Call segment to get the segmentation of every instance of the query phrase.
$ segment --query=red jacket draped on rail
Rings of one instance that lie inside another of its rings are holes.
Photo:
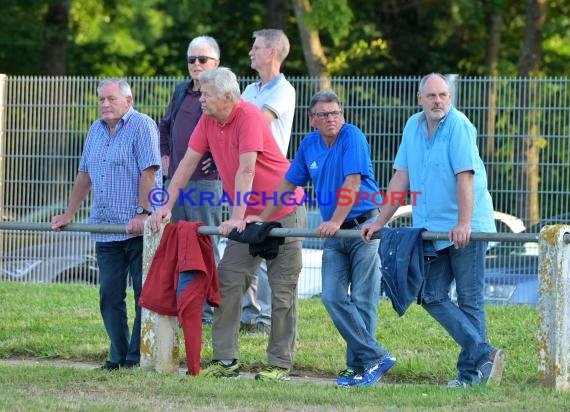
[[[140,306],[162,315],[179,316],[183,313],[188,302],[187,297],[197,292],[203,292],[210,306],[219,307],[220,297],[217,272],[212,243],[210,236],[200,234],[196,231],[204,223],[181,221],[177,223],[166,225],[159,245],[156,251],[143,286],[139,302]],[[176,295],[179,273],[187,271],[197,271],[195,278],[182,292],[177,302]],[[205,289],[201,291],[195,291],[197,286]]]

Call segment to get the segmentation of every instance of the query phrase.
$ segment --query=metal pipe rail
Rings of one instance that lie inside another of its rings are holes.
[[[521,242],[539,242],[539,234],[523,233],[499,233],[475,232],[471,234],[471,240],[476,241]],[[62,228],[61,231],[89,232],[94,233],[126,233],[126,226],[118,224],[108,224],[102,225],[73,223]],[[51,231],[51,223],[43,223],[21,222],[16,221],[14,222],[0,222],[0,230],[28,230]],[[270,236],[281,237],[318,237],[314,230],[289,228],[273,228],[269,233]],[[429,232],[427,231],[422,234],[422,238],[426,240],[446,240],[448,235],[446,232]],[[360,236],[359,231],[352,230],[339,230],[334,236],[338,238],[357,238]],[[219,229],[215,226],[202,226],[197,231],[202,234],[217,235]],[[564,239],[564,243],[570,243],[570,234],[565,234]]]

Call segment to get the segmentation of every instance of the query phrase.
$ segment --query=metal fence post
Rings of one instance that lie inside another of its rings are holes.
[[[153,369],[159,372],[170,373],[178,373],[179,367],[179,354],[178,321],[176,316],[164,316],[141,307],[141,345],[140,349],[141,355],[140,362],[141,368]],[[154,232],[149,229],[147,220],[144,231],[143,270],[143,286],[156,250],[160,242],[164,228],[164,223],[160,231]]]
[[[7,76],[4,74],[0,74],[0,220],[5,220],[5,204],[4,200],[5,182],[5,175],[6,139],[6,134],[7,90]],[[0,230],[0,254],[4,256],[4,251],[2,247],[4,243],[3,239],[4,233]]]
[[[564,235],[570,233],[570,226],[564,225],[545,226],[541,231],[539,238],[539,358],[539,377],[542,381],[544,386],[566,392],[570,390],[570,243],[564,242]]]

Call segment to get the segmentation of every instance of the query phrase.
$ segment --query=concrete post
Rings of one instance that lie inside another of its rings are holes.
[[[539,235],[539,348],[539,377],[543,383],[547,387],[566,392],[570,391],[570,244],[564,242],[564,235],[570,233],[570,226],[564,225],[544,226]]]
[[[142,307],[141,320],[141,357],[140,362],[141,368],[153,369],[159,372],[168,373],[178,373],[179,367],[179,345],[178,330],[179,330],[177,317],[160,315]],[[143,267],[143,285],[155,253],[163,233],[164,224],[159,232],[152,232],[146,223],[145,225],[144,234]]]

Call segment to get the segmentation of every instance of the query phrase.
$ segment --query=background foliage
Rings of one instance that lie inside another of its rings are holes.
[[[569,26],[570,4],[569,0],[421,0],[409,1],[379,0],[275,0],[238,2],[231,0],[4,0],[0,17],[0,73],[15,75],[176,76],[186,76],[186,65],[183,59],[189,39],[197,35],[210,34],[218,39],[222,50],[222,63],[241,75],[250,75],[248,52],[252,43],[252,32],[265,27],[282,27],[290,37],[292,48],[283,70],[290,75],[308,75],[308,71],[299,32],[299,24],[316,32],[326,58],[326,72],[330,75],[388,76],[397,75],[416,75],[432,71],[460,74],[464,76],[493,74],[488,59],[492,47],[499,47],[495,69],[502,76],[516,75],[521,52],[525,46],[525,29],[528,25],[525,15],[532,5],[544,4],[544,21],[537,31],[540,41],[540,67],[534,74],[550,76],[566,76],[570,70],[566,64],[570,51]],[[310,11],[298,22],[292,6],[296,2],[308,5]],[[492,36],[494,27],[498,27],[498,39]],[[492,26],[492,21],[499,22],[499,26]]]

